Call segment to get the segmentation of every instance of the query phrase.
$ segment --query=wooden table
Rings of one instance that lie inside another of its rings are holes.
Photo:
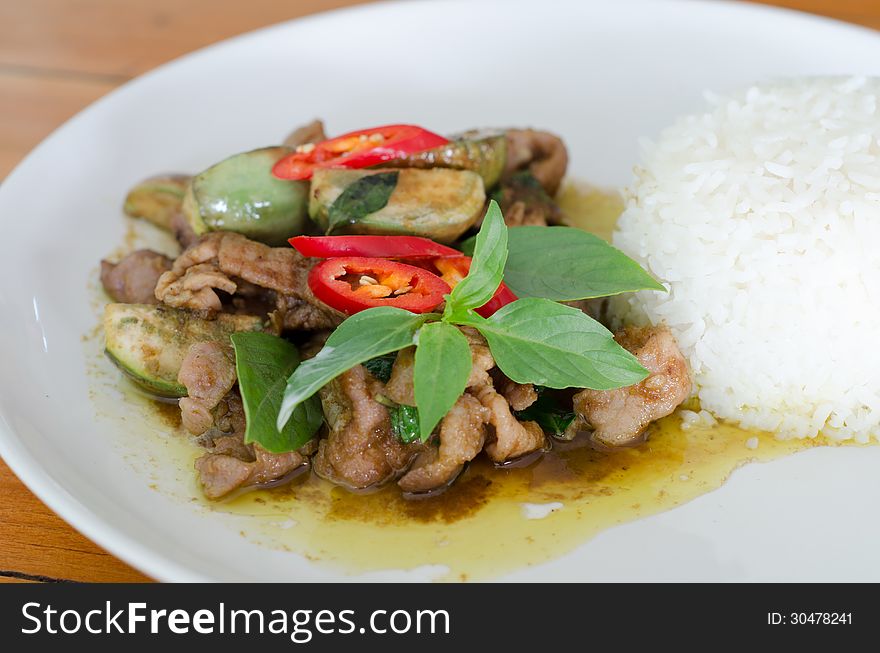
[[[263,26],[323,10],[356,4],[365,0],[298,0],[289,3],[276,0],[186,0],[32,0],[0,3],[0,180],[44,137],[78,111],[122,83],[166,61],[213,42]],[[0,582],[79,581],[144,581],[149,579],[81,536],[40,502],[0,460]],[[808,11],[880,29],[880,3],[876,0],[771,0],[772,4]]]

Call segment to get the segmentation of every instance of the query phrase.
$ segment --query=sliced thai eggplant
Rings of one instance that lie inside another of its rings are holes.
[[[123,210],[128,216],[145,219],[163,229],[170,230],[172,217],[180,211],[183,199],[191,177],[187,175],[164,175],[150,178],[143,181],[130,190],[125,200]]]
[[[281,147],[269,147],[238,154],[215,165],[194,177],[183,201],[183,212],[194,231],[198,234],[219,230],[234,231],[254,240],[273,246],[284,245],[288,238],[303,233],[309,226],[307,210],[310,186],[303,182],[276,179],[271,173],[273,165],[291,150]]]
[[[190,311],[162,306],[112,303],[106,306],[104,315],[105,349],[108,357],[133,380],[152,394],[165,397],[181,397],[187,394],[186,388],[177,379],[181,364],[191,345],[198,342],[228,340],[231,334],[240,331],[263,331],[263,320],[255,316],[220,313],[215,319],[207,320]]]
[[[482,214],[486,198],[483,181],[477,173],[468,170],[436,169],[366,170],[317,169],[312,179],[309,208],[310,216],[328,233],[391,235],[413,235],[427,237],[440,242],[452,242],[470,228]]]
[[[452,137],[451,142],[443,146],[390,161],[382,165],[383,168],[443,168],[474,171],[482,177],[485,188],[491,188],[498,182],[505,168],[507,147],[507,140],[503,131],[495,130],[471,130]]]

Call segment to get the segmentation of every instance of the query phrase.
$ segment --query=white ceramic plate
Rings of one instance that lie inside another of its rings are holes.
[[[723,2],[427,2],[376,5],[283,24],[210,47],[145,75],[91,106],[48,138],[3,182],[0,197],[0,455],[44,502],[87,536],[151,576],[168,580],[262,580],[333,579],[334,572],[289,553],[266,549],[239,535],[233,521],[185,500],[192,492],[191,479],[179,472],[163,474],[163,461],[174,453],[155,438],[139,444],[136,431],[96,416],[89,347],[81,337],[96,325],[93,292],[86,288],[98,261],[121,242],[125,229],[119,208],[123,194],[135,181],[160,171],[199,170],[229,154],[278,141],[291,126],[321,115],[336,132],[373,124],[410,120],[446,132],[476,125],[537,125],[563,134],[572,154],[571,175],[603,184],[627,184],[640,136],[652,136],[676,115],[699,105],[703,88],[722,90],[778,75],[880,73],[880,38],[872,32],[799,14]],[[736,473],[723,488],[678,509],[607,531],[566,557],[511,574],[509,579],[654,580],[880,580],[880,522],[873,518],[880,495],[880,450],[815,450],[766,465],[752,465]],[[139,419],[137,411],[117,402],[117,410],[132,423]],[[406,578],[390,571],[369,578]]]

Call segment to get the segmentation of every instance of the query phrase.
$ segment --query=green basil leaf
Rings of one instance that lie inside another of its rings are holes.
[[[283,339],[270,334],[257,332],[241,332],[232,334],[231,338],[235,353],[237,377],[246,419],[245,442],[258,444],[271,453],[283,453],[297,450],[312,438],[323,422],[323,414],[316,396],[298,404],[282,431],[276,428],[276,421],[287,379],[300,363],[300,357],[295,346]]]
[[[331,334],[322,350],[313,358],[306,361],[289,377],[277,419],[278,430],[282,429],[298,405],[313,395],[327,383],[340,374],[370,359],[402,349],[413,344],[415,331],[433,314],[417,315],[402,309],[391,307],[375,307],[358,313],[348,318]]]
[[[414,392],[419,414],[421,440],[424,442],[429,438],[434,428],[455,403],[465,390],[472,366],[472,359],[467,339],[457,328],[445,322],[436,322],[423,326],[419,332],[414,365]]]
[[[477,235],[470,270],[467,276],[458,283],[448,297],[444,318],[452,321],[454,316],[481,306],[490,300],[503,279],[507,252],[508,231],[498,204],[491,200],[481,227]]]
[[[350,185],[342,192],[328,209],[328,224],[327,233],[329,234],[342,225],[356,223],[368,215],[380,210],[386,206],[390,197],[397,185],[399,172],[393,171],[364,176]]]
[[[390,353],[367,360],[363,364],[366,369],[376,378],[384,383],[388,382],[391,376],[393,366],[397,356],[396,353]]]
[[[408,444],[419,440],[420,436],[419,415],[418,410],[415,406],[397,405],[389,409],[392,432],[399,441],[405,444]]]
[[[530,298],[518,300],[505,306],[486,320],[472,313],[468,317],[468,323],[477,328],[487,340],[492,354],[499,368],[510,378],[519,383],[531,383],[558,389],[570,387],[604,390],[632,385],[646,378],[648,373],[633,355],[617,344],[609,330],[579,310],[546,299]]]
[[[535,421],[541,426],[543,430],[557,436],[562,436],[577,415],[569,408],[563,408],[555,398],[544,392],[542,387],[535,387],[539,394],[538,399],[530,406],[523,410],[515,412],[518,420],[525,421]]]
[[[523,226],[509,229],[508,256],[504,274],[504,282],[519,297],[540,297],[557,301],[568,301],[599,297],[646,289],[665,291],[664,287],[627,256],[598,237],[579,229],[560,226]]]

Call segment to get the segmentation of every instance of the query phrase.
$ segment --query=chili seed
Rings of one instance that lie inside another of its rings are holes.
[[[375,285],[379,282],[374,278],[367,275],[362,275],[359,281],[359,285],[363,286],[370,285]]]
[[[367,285],[359,287],[355,292],[356,295],[363,297],[374,298],[378,299],[387,297],[392,294],[392,289],[384,285]]]
[[[408,285],[394,291],[392,294],[396,296],[404,294],[412,290],[412,286]]]

